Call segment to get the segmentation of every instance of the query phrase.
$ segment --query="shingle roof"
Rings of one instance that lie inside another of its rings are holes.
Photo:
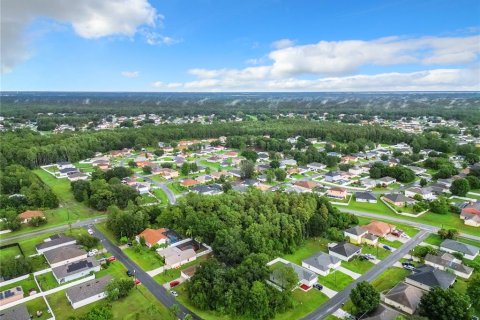
[[[454,240],[448,239],[446,239],[441,243],[440,248],[444,247],[445,248],[459,252],[470,255],[474,255],[478,254],[479,250],[477,247],[459,242]]]
[[[50,237],[51,240],[49,241],[44,242],[40,244],[36,245],[36,249],[44,249],[73,241],[76,241],[76,239],[72,237],[65,236],[64,234],[58,234]]]
[[[358,236],[363,234],[367,232],[368,231],[359,226],[355,226],[345,230],[344,232],[350,234]]]
[[[72,274],[75,274],[81,272],[85,270],[91,269],[99,265],[98,261],[94,258],[92,257],[88,257],[88,258],[57,267],[52,269],[53,274],[55,275],[57,279],[60,279]]]
[[[111,274],[104,277],[87,281],[76,286],[70,288],[66,290],[66,294],[71,302],[75,303],[94,296],[104,292],[108,283],[112,278]]]
[[[365,320],[392,320],[396,319],[399,314],[400,313],[392,309],[388,308],[383,305],[380,304],[374,312],[369,317],[365,318],[362,319]]]
[[[384,196],[387,199],[391,201],[396,203],[400,202],[402,203],[409,202],[413,202],[413,200],[407,197],[400,193],[391,193],[393,194],[388,194]]]
[[[329,270],[330,265],[338,263],[341,260],[326,253],[320,252],[302,261],[303,262],[311,266],[320,270],[326,271]]]
[[[56,263],[71,259],[77,257],[88,254],[87,253],[87,252],[80,247],[76,245],[66,245],[68,246],[63,246],[56,249],[50,250],[45,252],[44,255],[47,261],[50,265]]]
[[[420,289],[411,285],[406,284],[402,282],[398,284],[388,292],[384,297],[388,299],[396,302],[413,310],[415,310],[419,303],[422,296],[423,296],[424,292]]]
[[[352,256],[354,254],[360,250],[361,250],[361,248],[349,243],[340,243],[333,247],[329,248],[329,250],[343,256],[348,257]]]
[[[445,267],[462,273],[469,274],[473,271],[473,268],[464,265],[460,263],[455,262],[456,258],[451,255],[447,253],[444,254],[440,253],[436,254],[438,255],[427,254],[425,257],[425,261],[427,261],[433,263],[437,265],[440,265]]]
[[[376,200],[376,196],[373,193],[369,192],[356,192],[355,195],[356,199],[372,200]]]
[[[437,286],[445,289],[454,283],[456,277],[454,274],[443,271],[432,267],[432,266],[425,265],[418,268],[416,272],[406,277],[417,282],[425,285],[431,288]]]
[[[30,320],[30,316],[26,307],[25,304],[21,304],[10,308],[0,311],[0,320]]]

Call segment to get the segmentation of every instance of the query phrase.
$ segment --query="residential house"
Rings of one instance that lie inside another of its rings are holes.
[[[205,183],[213,180],[213,177],[210,175],[201,175],[197,177],[194,179],[201,183]]]
[[[234,151],[230,151],[223,154],[224,159],[225,158],[233,158],[238,157],[239,153],[238,155],[238,152]]]
[[[66,264],[87,258],[87,252],[78,245],[68,245],[44,252],[44,256],[51,268],[54,268],[64,264]]]
[[[191,248],[183,248],[184,250],[180,247],[176,246],[171,246],[157,251],[160,256],[164,257],[165,261],[165,265],[169,268],[176,268],[182,265],[192,261],[196,260],[196,252]]]
[[[67,175],[68,180],[72,182],[82,180],[88,180],[89,176],[86,174],[82,172],[74,172],[72,173]]]
[[[20,304],[0,311],[0,320],[30,320],[31,318],[30,314],[25,304]]]
[[[327,195],[330,197],[338,199],[346,199],[348,194],[346,189],[345,188],[337,187],[333,187],[328,190],[327,191]]]
[[[157,173],[161,176],[167,179],[170,179],[177,178],[179,175],[178,171],[175,170],[170,168],[161,168],[156,171],[153,173]]]
[[[56,165],[59,170],[68,169],[66,168],[74,169],[75,167],[74,165],[69,162],[60,162],[56,164]]]
[[[145,194],[149,193],[150,189],[150,185],[147,183],[142,183],[138,182],[133,185],[133,186],[137,192],[139,192],[141,194]]]
[[[316,162],[312,162],[314,163],[307,164],[307,168],[313,171],[319,172],[326,168],[326,165],[321,163]]]
[[[424,294],[424,291],[414,286],[401,282],[394,287],[390,290],[384,296],[384,302],[406,313],[410,314],[414,314],[420,302],[421,298]]]
[[[348,172],[353,175],[356,176],[358,176],[362,174],[363,172],[364,174],[364,170],[363,168],[358,166],[353,166],[355,167],[349,168]]]
[[[28,223],[31,219],[36,218],[40,218],[45,219],[45,217],[44,212],[36,210],[28,210],[18,214],[18,218],[20,219],[21,223]]]
[[[65,169],[60,169],[57,174],[58,177],[61,178],[67,178],[69,174],[77,173],[80,171],[76,168],[63,168]]]
[[[303,267],[320,275],[325,276],[329,274],[331,269],[337,269],[341,264],[341,260],[335,257],[328,254],[322,252],[318,252],[312,256],[302,261],[302,267]]]
[[[88,257],[85,259],[77,261],[67,264],[61,265],[52,269],[52,273],[59,284],[65,283],[88,275],[92,272],[96,272],[100,271],[100,265],[98,261],[93,257]]]
[[[136,236],[136,241],[140,243],[140,238],[143,238],[147,247],[151,247],[155,245],[163,245],[168,243],[169,239],[167,235],[168,230],[164,228],[156,229],[146,228],[148,229],[143,230],[140,234]]]
[[[396,229],[396,227],[387,223],[379,221],[371,221],[370,223],[362,227],[364,229],[371,234],[376,236],[379,237],[384,237]]]
[[[446,272],[428,265],[424,265],[417,268],[415,272],[407,276],[405,280],[406,283],[427,291],[434,287],[439,287],[445,289],[451,286],[455,282],[456,276],[454,273]]]
[[[344,230],[344,236],[349,238],[350,242],[356,244],[361,244],[362,242],[362,237],[366,235],[367,234],[367,230],[359,226],[355,226],[348,229]]]
[[[479,227],[480,225],[480,202],[476,201],[478,202],[467,202],[461,205],[461,211],[460,218],[464,221],[465,225],[471,225],[469,226]]]
[[[214,195],[221,194],[223,191],[222,186],[218,184],[213,184],[211,185],[198,185],[191,188],[191,191],[197,193],[205,195]]]
[[[427,254],[424,259],[426,265],[429,265],[444,271],[450,271],[463,278],[468,279],[472,274],[474,270],[473,268],[463,265],[460,260],[456,258],[450,253],[439,252],[435,255],[431,254]]]
[[[286,267],[292,268],[298,276],[300,286],[301,285],[305,285],[311,287],[318,282],[318,278],[317,274],[303,267],[297,265],[293,263],[287,263]],[[269,278],[271,282],[283,288],[284,288],[283,279],[280,272],[281,272],[280,268],[276,268],[278,269],[273,270]]]
[[[318,186],[319,186],[319,184],[315,182],[311,181],[303,180],[302,181],[298,181],[294,183],[295,186],[306,189],[311,190],[312,190]]]
[[[188,267],[182,270],[181,271],[181,277],[187,280],[191,278],[196,272],[197,270],[197,266],[195,265]]]
[[[24,296],[24,294],[22,286],[17,286],[0,292],[0,306],[6,305],[18,300],[22,299]]]
[[[360,180],[360,184],[365,187],[369,189],[374,188],[379,184],[377,180],[367,178],[365,179]]]
[[[450,253],[458,252],[464,255],[463,256],[463,257],[469,260],[473,260],[478,256],[479,252],[479,248],[476,247],[471,245],[462,243],[454,240],[449,239],[445,239],[440,245],[440,250]]]
[[[185,179],[181,181],[183,182],[179,183],[184,187],[190,187],[194,186],[198,184],[200,184],[201,183],[196,180],[188,178]]]
[[[297,161],[293,159],[285,159],[280,162],[280,168],[285,168],[289,166],[297,166]]]
[[[348,156],[343,156],[341,159],[341,163],[345,163],[356,162],[358,161],[358,158],[356,156],[346,155]]]
[[[337,171],[330,171],[324,175],[325,179],[325,181],[333,183],[334,182],[338,182],[336,181],[342,180],[343,177],[341,173]]]
[[[413,204],[415,201],[413,199],[409,198],[404,195],[400,193],[392,193],[390,194],[386,194],[383,198],[385,201],[399,207],[405,207],[406,205]]]
[[[379,179],[378,180],[378,181],[381,185],[386,186],[390,185],[396,182],[396,179],[391,177],[390,177],[386,176],[388,177],[383,177]]]
[[[355,201],[360,202],[377,203],[377,197],[371,192],[356,192],[355,195]]]
[[[416,187],[411,187],[405,190],[405,196],[409,197],[410,198],[414,198],[416,194],[417,195],[420,195],[423,199],[428,200],[432,200],[436,199],[436,197],[433,193],[431,188],[427,187],[422,188]]]
[[[36,245],[36,249],[37,253],[41,254],[50,250],[52,250],[65,246],[72,245],[76,243],[76,239],[72,237],[65,236],[64,234],[55,234],[44,240],[44,242],[40,244]]]
[[[233,170],[229,170],[228,173],[230,176],[238,178],[241,178],[241,171],[237,169],[231,169]]]
[[[344,243],[337,244],[331,247],[329,247],[329,254],[340,259],[344,261],[348,261],[352,259],[356,256],[361,254],[361,247],[359,247],[349,243],[343,242]]]
[[[413,171],[416,175],[418,175],[426,173],[427,170],[424,168],[413,166],[405,166],[408,168]]]
[[[74,309],[76,309],[100,300],[106,298],[106,288],[108,284],[112,279],[112,275],[107,275],[100,278],[93,279],[70,288],[66,289],[66,296],[68,300]]]
[[[389,308],[381,304],[380,304],[373,313],[370,313],[368,317],[362,318],[362,320],[395,320],[400,315],[398,311]]]

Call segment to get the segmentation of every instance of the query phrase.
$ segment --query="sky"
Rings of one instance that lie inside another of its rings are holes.
[[[475,91],[480,90],[480,0],[320,0],[316,1],[244,0],[110,0],[106,1],[90,0],[1,0],[1,71],[0,90],[5,91],[144,91],[160,92],[183,91],[189,92],[244,91]]]

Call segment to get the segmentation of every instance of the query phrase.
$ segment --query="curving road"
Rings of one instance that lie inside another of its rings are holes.
[[[188,314],[192,315],[193,319],[201,319],[201,318],[189,310],[177,301],[164,287],[159,284],[141,268],[123,253],[121,249],[114,244],[107,238],[93,225],[94,236],[98,238],[106,249],[116,257],[116,259],[123,263],[128,270],[135,272],[135,275],[148,290],[155,296],[158,301],[168,308],[172,307],[174,305],[178,305],[180,312],[178,316],[179,319],[183,319]]]
[[[164,193],[167,195],[168,201],[169,199],[170,204],[175,204],[177,199],[176,198],[174,193],[169,189],[165,183],[156,181],[152,179],[147,176],[136,173],[135,175],[137,178],[141,178],[145,180],[145,181],[155,185],[165,192]]]
[[[312,320],[323,319],[329,315],[333,314],[338,309],[348,300],[351,290],[356,286],[358,282],[365,281],[371,282],[387,269],[404,256],[413,248],[422,242],[430,232],[426,230],[421,230],[420,232],[399,248],[392,253],[386,258],[378,263],[374,267],[354,281],[343,290],[339,292],[325,303],[311,313],[304,317],[303,320]]]

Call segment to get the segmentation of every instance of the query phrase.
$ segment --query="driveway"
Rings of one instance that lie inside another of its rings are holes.
[[[155,185],[164,191],[167,196],[168,199],[171,205],[176,203],[176,198],[173,192],[169,189],[165,183],[156,181],[146,176],[137,173],[134,175],[138,178],[141,178],[145,180],[145,181]]]
[[[95,237],[99,238],[105,248],[116,257],[116,259],[123,263],[128,270],[135,272],[135,276],[141,281],[142,285],[146,287],[157,299],[161,303],[166,307],[169,308],[175,304],[179,306],[180,312],[179,318],[183,319],[186,314],[191,314],[194,319],[202,319],[186,308],[175,299],[164,287],[159,284],[142,269],[125,255],[120,248],[119,248],[109,240],[94,226],[93,228]]]
[[[348,300],[350,292],[359,282],[364,281],[370,282],[379,276],[379,275],[405,255],[413,248],[422,242],[427,236],[429,232],[425,230],[422,230],[408,242],[401,247],[360,277],[354,281],[348,286],[311,313],[302,319],[307,320],[322,319],[334,313],[338,309]]]

